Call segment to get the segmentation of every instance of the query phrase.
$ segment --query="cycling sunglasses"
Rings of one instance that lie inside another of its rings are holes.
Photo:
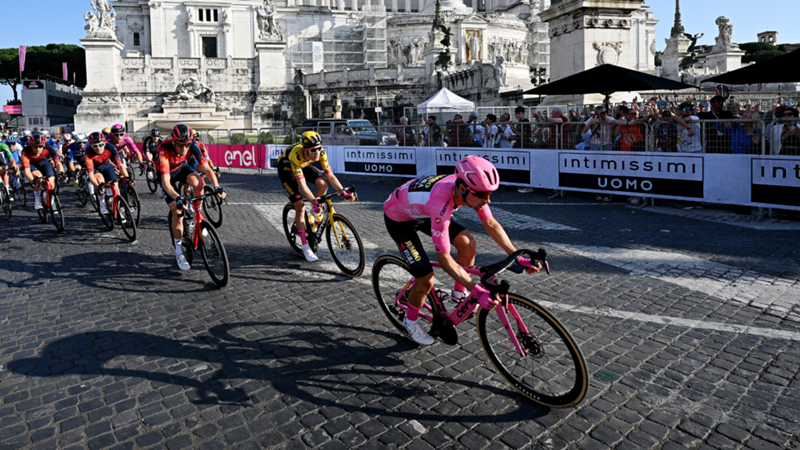
[[[124,137],[125,133],[114,133],[113,132],[114,136],[120,137]]]
[[[315,153],[321,150],[321,146],[317,146],[317,147],[310,148],[306,148],[306,150],[310,152]]]
[[[105,145],[105,143],[95,143],[97,144],[92,144],[91,147],[96,149],[99,148],[103,148]]]
[[[470,189],[468,189],[469,191],[474,197],[485,200],[489,200],[490,196],[493,193],[490,191],[485,191],[487,192],[479,191],[474,191]]]

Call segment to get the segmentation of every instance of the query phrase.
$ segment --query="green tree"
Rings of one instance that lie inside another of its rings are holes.
[[[655,53],[654,60],[654,64],[657,68],[658,67],[662,66],[662,62],[660,57],[662,53],[660,51],[656,51]]]
[[[782,55],[786,53],[784,49],[780,47],[777,47],[771,44],[762,42],[753,42],[749,43],[739,44],[739,47],[747,53],[742,58],[742,63],[761,62]]]
[[[76,85],[82,87],[86,85],[86,73],[85,52],[82,47],[70,44],[49,44],[45,46],[30,46],[27,50],[24,76],[36,73],[42,73],[62,80],[62,63],[66,62],[68,66],[68,81],[72,83],[72,73],[76,72]],[[18,100],[16,89],[20,83],[19,64],[19,48],[0,49],[0,84],[9,85],[14,91],[14,100]]]

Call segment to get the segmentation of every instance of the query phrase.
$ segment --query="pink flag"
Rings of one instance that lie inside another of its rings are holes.
[[[73,72],[73,85],[77,84],[76,83],[76,74],[77,73]]]
[[[64,81],[68,81],[68,69],[67,64],[65,61],[62,66],[63,68],[63,77]]]
[[[24,72],[25,62],[27,47],[28,46],[20,46],[19,51],[20,71],[20,72]]]

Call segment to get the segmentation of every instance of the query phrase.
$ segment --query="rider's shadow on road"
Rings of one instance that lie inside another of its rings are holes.
[[[341,408],[348,412],[360,411],[375,416],[388,415],[407,418],[441,420],[441,415],[432,410],[429,414],[387,410],[379,401],[373,405],[359,406],[338,400],[355,395],[388,396],[403,399],[432,394],[416,385],[459,383],[466,389],[490,391],[479,396],[497,395],[508,396],[518,401],[520,409],[501,414],[469,415],[461,419],[476,422],[501,419],[518,420],[523,416],[547,414],[548,410],[521,399],[512,391],[465,379],[453,379],[434,374],[421,374],[403,370],[404,362],[400,357],[406,351],[416,351],[414,345],[397,334],[338,324],[301,324],[278,322],[244,322],[213,327],[208,332],[188,340],[173,339],[144,333],[124,331],[104,331],[72,335],[48,344],[38,356],[10,361],[7,366],[8,371],[29,377],[59,377],[67,375],[90,375],[113,376],[119,380],[134,377],[183,387],[187,397],[195,404],[227,404],[251,406],[262,400],[251,393],[266,388],[319,405]],[[365,345],[351,335],[379,334],[389,346]],[[174,367],[182,360],[185,367],[181,369]],[[347,372],[347,377],[336,376]]]

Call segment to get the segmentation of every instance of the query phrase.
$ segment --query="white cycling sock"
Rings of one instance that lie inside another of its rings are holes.
[[[174,239],[176,250],[176,254],[182,254],[183,252],[183,248],[181,244],[182,243],[182,239]]]

